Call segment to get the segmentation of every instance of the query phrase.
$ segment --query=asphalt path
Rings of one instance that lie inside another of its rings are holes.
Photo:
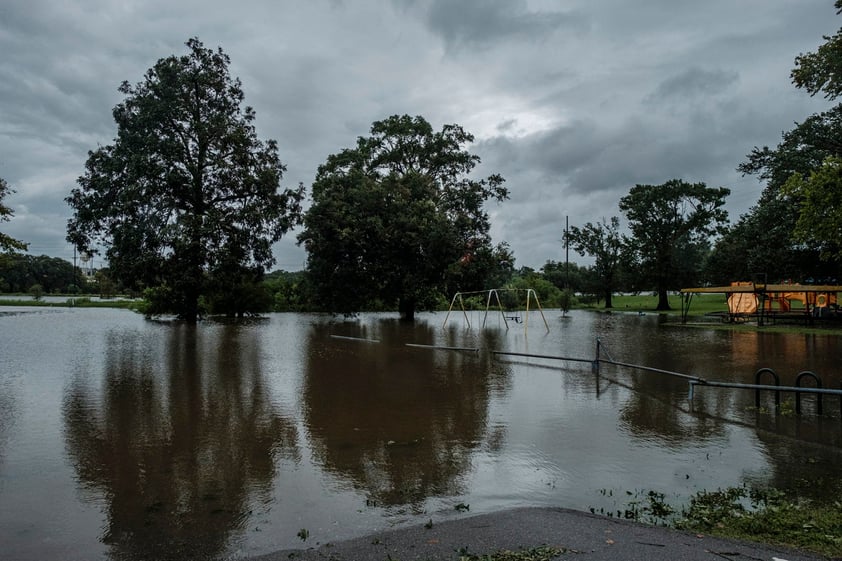
[[[255,561],[323,560],[348,561],[430,561],[441,560],[458,561],[465,553],[479,556],[503,550],[516,551],[546,545],[564,550],[558,560],[593,561],[818,561],[828,558],[795,550],[760,544],[724,539],[556,508],[523,508],[451,520],[425,525],[381,532],[361,538],[299,550],[286,550],[255,558]]]

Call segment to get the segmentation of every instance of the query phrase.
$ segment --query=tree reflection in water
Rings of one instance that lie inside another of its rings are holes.
[[[66,445],[76,469],[81,487],[96,489],[105,499],[107,522],[102,538],[114,559],[206,559],[222,554],[249,516],[250,502],[256,496],[268,502],[278,453],[298,458],[298,437],[294,422],[282,415],[270,401],[262,378],[259,348],[244,326],[170,325],[168,346],[130,333],[109,334],[102,398],[78,376],[64,403]],[[161,358],[157,349],[166,347],[166,356]]]
[[[499,379],[508,375],[504,366],[494,364],[486,355],[405,347],[405,343],[469,346],[477,344],[450,332],[444,342],[437,342],[435,328],[420,325],[408,326],[397,321],[381,320],[373,331],[351,323],[313,326],[309,333],[304,393],[304,418],[316,459],[325,469],[364,492],[371,503],[388,507],[408,505],[413,511],[421,511],[426,498],[454,496],[463,492],[462,477],[470,470],[472,453],[485,436],[490,388],[500,384]],[[376,343],[333,339],[331,333],[380,340]],[[482,344],[494,349],[495,342],[486,340]]]

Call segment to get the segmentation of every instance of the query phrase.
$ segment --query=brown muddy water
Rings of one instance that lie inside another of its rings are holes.
[[[495,315],[482,330],[480,315],[452,317],[443,329],[444,314],[422,314],[414,326],[402,324],[389,315],[367,314],[350,321],[322,316],[279,314],[245,324],[203,323],[197,327],[148,320],[127,310],[19,309],[0,314],[0,558],[26,560],[77,559],[234,559],[292,547],[307,547],[405,525],[437,521],[520,506],[555,506],[615,513],[638,493],[655,490],[677,505],[699,490],[746,484],[775,485],[815,497],[839,497],[842,439],[839,398],[825,396],[823,416],[816,415],[816,399],[804,397],[802,416],[791,415],[793,396],[783,395],[785,415],[773,415],[771,394],[757,410],[753,391],[698,388],[690,402],[686,380],[603,365],[597,376],[589,364],[497,355],[493,351],[593,358],[597,336],[611,358],[721,380],[752,382],[757,369],[771,366],[788,386],[802,369],[819,373],[826,387],[840,388],[840,339],[836,336],[714,331],[676,326],[655,315],[546,312],[549,334],[537,314],[507,330]],[[478,352],[434,350],[406,344],[479,348]]]

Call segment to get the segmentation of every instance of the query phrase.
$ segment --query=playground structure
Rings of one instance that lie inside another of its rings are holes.
[[[682,321],[686,323],[693,294],[724,293],[727,299],[728,309],[727,315],[722,315],[722,320],[733,323],[756,319],[759,326],[763,325],[765,321],[786,318],[804,319],[810,322],[815,318],[826,318],[837,317],[838,303],[838,293],[842,291],[842,286],[832,285],[772,284],[741,281],[733,282],[728,286],[689,288],[682,289]],[[796,308],[791,304],[796,301],[800,302],[800,306]]]
[[[500,314],[506,329],[509,330],[509,321],[517,324],[524,323],[524,329],[528,331],[530,304],[533,298],[536,308],[539,312],[547,331],[550,331],[549,325],[545,317],[537,295],[533,289],[500,288],[480,291],[458,292],[453,297],[442,327],[446,326],[451,313],[458,302],[467,325],[472,326],[465,307],[464,296],[486,295],[482,327],[485,328],[488,317],[488,312],[496,307]],[[525,313],[521,313],[521,309],[505,309],[500,298],[500,293],[517,295],[526,292],[525,307]]]

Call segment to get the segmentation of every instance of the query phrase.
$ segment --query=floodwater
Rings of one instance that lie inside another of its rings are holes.
[[[839,397],[826,395],[821,416],[814,396],[804,396],[802,415],[774,415],[771,394],[756,409],[754,391],[697,387],[690,401],[687,380],[603,364],[598,374],[586,363],[495,354],[499,351],[593,359],[599,337],[604,357],[718,380],[753,382],[757,369],[771,366],[788,386],[803,369],[819,373],[825,387],[840,388],[840,338],[835,336],[715,331],[670,325],[656,315],[545,312],[550,331],[533,310],[526,326],[492,316],[483,330],[481,314],[452,315],[443,328],[444,314],[422,314],[414,326],[400,323],[390,315],[367,314],[351,321],[315,315],[278,314],[244,324],[154,322],[128,311],[100,309],[9,309],[0,315],[0,535],[3,559],[228,559],[316,545],[404,525],[436,521],[519,506],[555,506],[615,513],[638,493],[655,490],[677,505],[699,490],[746,484],[773,485],[816,497],[838,496],[842,438]],[[478,348],[478,352],[427,348],[413,345]],[[785,394],[783,410],[791,412],[793,397]]]

